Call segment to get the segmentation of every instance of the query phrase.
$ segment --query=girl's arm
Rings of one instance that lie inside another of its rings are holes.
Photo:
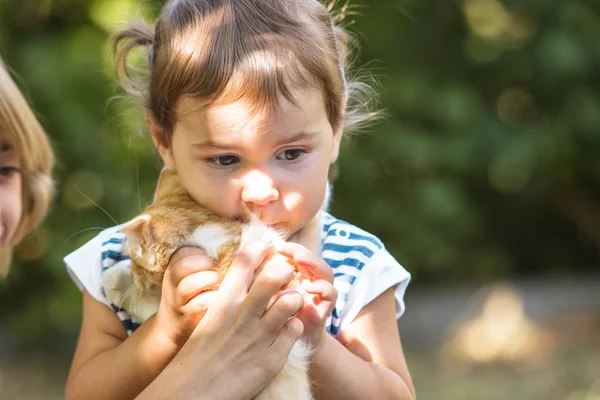
[[[353,322],[340,334],[339,341],[329,335],[325,335],[324,342],[311,359],[310,370],[315,396],[319,400],[385,399],[411,400],[415,398],[415,392],[403,353],[395,316],[394,288],[390,288],[363,308]]]
[[[215,273],[212,269],[214,265],[213,260],[199,248],[184,248],[173,254],[163,280],[161,301],[158,312],[146,321],[128,338],[125,329],[116,314],[109,308],[84,291],[83,321],[79,341],[66,386],[66,399],[132,399],[142,391],[154,379],[179,351],[206,311],[215,282]],[[259,246],[256,258],[269,249]]]
[[[158,329],[155,317],[149,319],[136,330],[129,339],[125,330],[116,314],[103,304],[97,301],[84,291],[83,321],[79,340],[66,386],[65,399],[132,399],[144,389],[176,355],[179,348]]]
[[[272,312],[265,312],[268,302],[278,290],[293,278],[293,268],[284,261],[268,260],[256,278],[260,285],[245,296],[255,271],[272,251],[272,245],[258,240],[248,245],[236,256],[219,290],[214,287],[219,275],[211,270],[214,261],[197,248],[183,248],[174,255],[165,275],[161,304],[156,315],[147,320],[128,338],[124,328],[113,311],[84,291],[84,308],[82,329],[66,388],[66,399],[133,399],[149,385],[173,359],[199,324],[215,298],[228,307],[218,307],[203,324],[201,339],[193,342],[212,350],[205,352],[212,354],[218,346],[233,353],[243,351],[250,357],[245,370],[255,373],[243,380],[244,375],[238,372],[233,376],[221,373],[220,378],[227,376],[238,381],[247,392],[254,385],[253,392],[247,398],[253,398],[278,372],[265,367],[276,363],[280,370],[287,354],[278,351],[279,356],[269,361],[266,357],[275,355],[270,349],[282,326],[301,305],[301,299],[286,306],[293,297],[283,295],[279,303],[283,304],[284,318],[274,318],[270,316],[281,314],[281,307],[275,307]],[[177,382],[191,381],[195,383],[185,388],[199,395],[217,380],[208,381],[204,387],[198,387],[199,382],[191,368],[177,368],[185,365],[213,372],[219,369],[232,372],[243,356],[227,354],[222,360],[208,358],[208,365],[196,365],[200,355],[185,353],[176,364],[167,370],[167,378],[161,378],[160,383],[145,391],[144,398],[176,398],[164,396],[164,384],[172,395],[184,385],[177,386]],[[221,312],[229,316],[248,316],[235,319],[234,329],[229,329],[227,324],[219,324]],[[232,390],[233,385],[223,382],[216,392]],[[279,339],[278,343],[288,343],[288,354],[294,341]],[[230,335],[212,333],[220,329],[234,333]],[[185,379],[174,380],[177,373],[186,373]],[[225,397],[229,399],[242,399],[242,397]],[[243,341],[232,335],[239,334]],[[291,313],[285,312],[291,307]]]

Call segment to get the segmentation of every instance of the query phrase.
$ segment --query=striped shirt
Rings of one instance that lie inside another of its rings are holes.
[[[396,316],[400,317],[404,310],[403,296],[410,279],[410,274],[392,257],[378,238],[353,225],[325,213],[323,220],[322,235],[322,250],[321,257],[330,265],[334,272],[334,286],[338,293],[337,301],[327,321],[327,331],[336,337],[353,320],[364,306],[391,287],[395,287],[396,309]],[[117,226],[106,230],[77,250],[65,257],[68,272],[80,289],[84,289],[97,300],[108,305],[118,316],[130,336],[141,323],[132,318],[127,311],[116,306],[108,300],[102,286],[102,275],[107,269],[119,266],[129,268],[130,260],[123,252],[125,236]]]

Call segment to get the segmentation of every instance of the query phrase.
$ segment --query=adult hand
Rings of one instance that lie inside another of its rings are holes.
[[[303,305],[303,298],[296,291],[288,291],[278,294],[274,302],[269,306],[272,299],[282,287],[288,284],[294,275],[294,268],[287,263],[266,261],[273,251],[272,245],[259,240],[246,246],[236,257],[204,316],[179,353],[138,399],[187,399],[201,396],[206,399],[215,400],[235,399],[240,400],[254,398],[281,371],[293,346],[303,332],[303,325],[294,315]],[[258,274],[249,290],[255,270],[264,263],[264,267]]]

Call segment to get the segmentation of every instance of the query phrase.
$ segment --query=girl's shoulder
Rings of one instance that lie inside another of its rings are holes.
[[[125,235],[119,230],[120,226],[115,226],[102,231],[96,236],[71,253],[63,258],[68,270],[81,268],[92,269],[97,269],[101,272],[117,262],[128,259],[123,253]]]
[[[347,222],[336,218],[328,213],[324,213],[322,228],[322,248],[321,257],[330,265],[334,272],[334,286],[338,293],[338,299],[328,322],[328,330],[332,335],[337,335],[355,319],[361,309],[388,289],[394,288],[396,303],[396,318],[400,317],[404,311],[404,294],[410,280],[410,274],[386,249],[381,240],[374,235],[358,227]]]
[[[382,241],[374,235],[365,231],[358,227],[335,217],[328,213],[324,213],[322,227],[322,258],[329,256],[336,258],[336,256],[343,255],[355,258],[357,262],[362,261],[366,261],[384,248]],[[334,267],[340,264],[333,262],[329,264]],[[357,269],[362,267],[358,264],[356,264]]]
[[[119,229],[119,225],[104,230],[64,258],[67,271],[76,285],[81,291],[86,290],[93,298],[111,308],[118,316],[128,333],[131,334],[139,325],[125,310],[118,307],[107,298],[103,283],[103,275],[106,270],[113,267],[118,267],[128,271],[130,267],[130,259],[123,253],[125,236]]]

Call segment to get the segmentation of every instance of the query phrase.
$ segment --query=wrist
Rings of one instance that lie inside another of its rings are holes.
[[[162,340],[166,340],[170,342],[172,346],[179,348],[183,346],[191,334],[193,330],[192,328],[188,333],[181,327],[178,321],[167,313],[163,311],[162,313],[160,308],[153,318],[154,320],[153,324],[156,334],[160,336]]]
[[[125,352],[130,352],[130,356],[136,360],[135,363],[138,368],[139,378],[146,382],[146,385],[154,380],[179,352],[180,347],[175,345],[165,334],[157,322],[154,316],[147,320],[135,331],[131,337],[123,342],[121,346]]]
[[[215,359],[209,351],[204,351],[196,338],[192,338],[179,352],[145,391],[146,397],[135,398],[138,400],[162,400],[184,400],[196,398],[215,400],[250,400],[255,397],[247,394],[247,379],[243,377],[238,380],[230,380],[232,376],[240,377],[249,371],[243,371],[239,374],[232,375],[232,367],[230,363],[221,359]]]
[[[198,397],[199,387],[202,394],[202,398],[213,399],[219,399],[218,395],[214,392],[213,385],[208,384],[202,380],[204,374],[194,375],[194,380],[190,375],[189,366],[187,360],[178,360],[178,355],[173,361],[167,365],[164,369],[157,377],[135,400],[183,400]]]
[[[176,354],[186,342],[176,335],[175,330],[171,329],[172,324],[159,318],[158,313],[147,320],[144,324],[148,326],[149,334],[149,342],[151,346],[158,348],[165,349],[165,352]]]

